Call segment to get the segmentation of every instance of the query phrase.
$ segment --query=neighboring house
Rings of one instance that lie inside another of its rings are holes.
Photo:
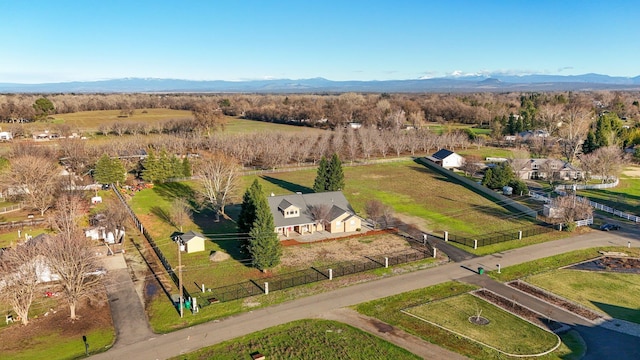
[[[512,159],[511,164],[514,169],[514,171],[519,178],[524,180],[529,179],[548,179],[551,175],[560,180],[573,180],[582,179],[584,175],[582,170],[579,169],[564,161],[556,159]]]
[[[274,218],[275,232],[279,235],[286,238],[295,235],[308,235],[322,230],[332,233],[341,233],[358,231],[361,227],[361,219],[357,216],[341,191],[330,192],[303,194],[296,194],[268,197],[269,207]]]
[[[347,125],[351,128],[354,129],[360,129],[362,126],[362,124],[358,122],[351,122]]]
[[[427,157],[427,159],[447,169],[451,169],[458,168],[462,166],[464,162],[464,158],[456,153],[446,149],[441,149],[432,155]]]
[[[125,229],[117,230],[115,235],[112,231],[106,231],[106,228],[103,226],[96,226],[91,228],[85,229],[85,237],[89,237],[93,240],[103,240],[108,244],[122,243],[124,239],[125,235]]]
[[[37,141],[41,141],[58,139],[60,137],[59,134],[55,133],[50,133],[48,129],[43,132],[39,133],[34,133],[33,135],[33,139]]]
[[[8,141],[13,139],[12,133],[10,132],[4,131],[0,131],[0,141]]]
[[[529,130],[518,133],[518,136],[525,140],[529,140],[529,139],[538,137],[539,138],[546,138],[550,135],[548,131],[544,130]]]
[[[205,243],[206,237],[202,234],[198,232],[194,231],[190,231],[186,233],[179,236],[185,248],[184,250],[188,253],[200,252],[205,250]]]

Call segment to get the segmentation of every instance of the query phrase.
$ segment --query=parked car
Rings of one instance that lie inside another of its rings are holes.
[[[621,226],[614,224],[607,223],[600,226],[600,230],[605,231],[610,231],[619,230]]]

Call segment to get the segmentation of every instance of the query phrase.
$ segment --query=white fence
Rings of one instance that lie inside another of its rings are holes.
[[[584,197],[576,196],[576,200],[583,202],[588,202],[590,206],[598,210],[606,212],[618,217],[620,217],[637,223],[640,222],[640,216],[624,212],[610,207],[590,200]],[[542,194],[529,191],[529,196],[533,198],[538,201],[542,201],[546,203],[549,203],[553,200]],[[558,194],[565,196],[568,194],[565,192],[558,192]]]
[[[601,189],[604,189],[616,187],[619,183],[619,179],[615,177],[615,181],[610,183],[595,184],[581,185],[577,184],[565,185],[559,185],[555,187],[554,191],[562,195],[567,195],[563,190],[573,190],[575,187],[575,190]]]
[[[593,218],[587,218],[589,219],[579,220],[575,222],[577,227],[584,226],[592,225],[593,223]]]

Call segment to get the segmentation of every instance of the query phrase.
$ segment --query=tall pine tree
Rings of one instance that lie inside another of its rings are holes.
[[[249,233],[250,237],[249,252],[251,254],[253,266],[263,271],[273,268],[279,264],[282,253],[281,245],[275,230],[274,220],[266,198],[261,188],[257,188],[254,194],[255,217]]]
[[[316,192],[322,192],[326,191],[327,186],[328,170],[329,165],[326,158],[323,156],[320,161],[319,166],[317,171],[317,175],[314,182],[313,189]]]
[[[341,162],[337,154],[335,152],[329,162],[323,155],[319,165],[313,188],[315,192],[336,191],[342,190],[344,186],[344,175]]]
[[[251,230],[253,224],[256,218],[256,198],[263,193],[262,188],[257,179],[256,179],[246,191],[243,197],[243,202],[241,206],[241,209],[237,223],[238,231],[243,239],[241,246],[242,252],[247,252],[249,245],[249,241],[247,237]]]
[[[344,186],[344,175],[341,162],[337,154],[334,153],[328,166],[326,186],[326,191],[337,191],[341,190]]]

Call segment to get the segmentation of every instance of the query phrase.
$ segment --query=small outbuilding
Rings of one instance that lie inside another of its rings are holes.
[[[427,157],[427,159],[447,169],[456,169],[461,167],[464,162],[464,158],[458,154],[452,151],[445,149],[441,149],[432,155]]]
[[[206,250],[205,249],[205,243],[206,237],[202,234],[198,232],[192,230],[180,236],[180,238],[185,247],[185,251],[188,253],[192,253]]]

